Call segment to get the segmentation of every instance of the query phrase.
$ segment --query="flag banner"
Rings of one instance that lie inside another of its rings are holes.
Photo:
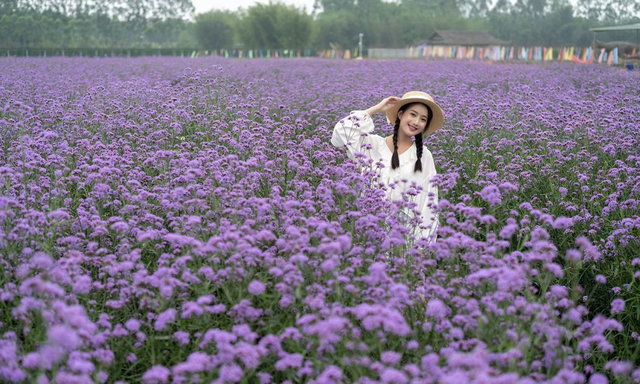
[[[569,47],[571,48],[565,50],[564,61],[571,61],[572,59],[574,49],[573,47]]]
[[[575,54],[573,55],[572,56],[572,61],[579,64],[588,64],[592,63],[592,60],[588,60],[584,59],[585,60],[578,58]]]
[[[470,47],[468,51],[467,52],[466,58],[471,59],[475,58],[474,57],[475,52],[474,47]]]
[[[544,62],[556,60],[561,61],[569,61],[580,64],[597,63],[618,64],[620,59],[618,47],[609,52],[602,48],[599,52],[590,47],[581,47],[507,46],[454,46],[432,45],[422,44],[417,46],[409,45],[400,49],[369,49],[371,57],[382,58],[387,57],[391,58],[434,59],[450,59],[496,61],[508,61],[512,60],[525,61],[539,61]],[[228,58],[248,59],[269,58],[295,58],[314,57],[328,59],[339,59],[348,60],[358,58],[365,54],[357,47],[350,49],[338,49],[334,48],[330,49],[319,50],[314,53],[309,49],[294,49],[272,50],[268,49],[234,50],[195,50],[190,53],[184,51],[184,55],[194,58],[210,56],[218,56]]]

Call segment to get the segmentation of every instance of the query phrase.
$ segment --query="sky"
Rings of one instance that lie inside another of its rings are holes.
[[[242,7],[246,8],[259,2],[267,4],[269,0],[263,0],[259,1],[253,0],[191,0],[195,8],[195,13],[197,14],[209,11],[213,9],[220,10],[230,10],[235,11],[238,7]],[[290,4],[299,7],[306,6],[307,13],[311,12],[313,8],[314,0],[284,0],[284,4]]]

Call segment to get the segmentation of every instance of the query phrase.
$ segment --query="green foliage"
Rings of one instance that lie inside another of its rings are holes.
[[[271,1],[267,4],[257,4],[249,8],[241,20],[239,32],[245,47],[250,48],[285,49],[302,49],[308,46],[311,41],[312,26],[313,20],[305,11],[283,3]]]
[[[199,47],[207,49],[214,49],[229,48],[233,46],[234,40],[235,28],[237,28],[238,19],[237,14],[226,11],[211,11],[206,13],[200,14],[195,16],[194,30],[194,34],[197,40]]]
[[[0,47],[9,48],[201,48],[206,50],[225,48],[270,49],[324,49],[332,47],[353,48],[357,46],[360,33],[364,34],[364,47],[379,47],[398,48],[423,42],[437,29],[489,31],[493,35],[514,45],[589,46],[593,41],[592,27],[638,22],[637,13],[640,8],[640,0],[581,1],[575,4],[567,0],[405,0],[395,2],[384,0],[316,0],[313,12],[287,5],[279,0],[262,3],[236,11],[213,11],[196,15],[192,22],[185,19],[193,8],[190,0],[138,0],[134,2],[123,2],[122,7],[108,0],[97,0],[90,5],[84,3],[72,8],[66,0],[29,1],[3,0],[0,6]],[[635,30],[598,35],[598,40],[636,42]]]
[[[144,36],[146,41],[156,45],[161,46],[168,41],[175,41],[177,36],[187,29],[187,23],[180,19],[168,19],[164,20],[158,19],[160,20],[153,20],[148,28],[144,32]]]
[[[594,21],[574,17],[572,6],[565,6],[548,13],[532,16],[526,12],[514,10],[508,13],[490,12],[488,18],[488,31],[498,38],[520,45],[535,45],[558,46],[564,45],[587,46],[591,44],[593,39],[593,33],[588,30],[593,27]]]

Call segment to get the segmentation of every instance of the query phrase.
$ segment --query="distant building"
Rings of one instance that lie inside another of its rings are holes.
[[[463,31],[441,30],[436,30],[434,34],[427,39],[421,42],[420,45],[426,44],[429,45],[464,46],[489,46],[508,45],[509,42],[498,39],[494,37],[485,31]]]

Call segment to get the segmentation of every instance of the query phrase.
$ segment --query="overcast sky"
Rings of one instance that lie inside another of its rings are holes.
[[[213,9],[222,10],[230,10],[234,11],[241,7],[246,8],[259,2],[262,3],[267,4],[269,0],[191,0],[195,8],[195,13],[197,14],[209,11]],[[314,0],[281,0],[287,4],[291,4],[297,7],[301,7],[305,6],[307,13],[311,13],[313,9]],[[578,0],[568,0],[575,7]],[[488,3],[493,4],[493,0]]]
[[[242,7],[246,8],[253,5],[258,2],[267,4],[269,0],[263,0],[259,1],[253,0],[191,0],[195,8],[195,13],[197,14],[209,11],[213,9],[222,10],[237,10],[238,7]],[[294,5],[298,7],[306,6],[307,13],[311,12],[313,8],[314,0],[284,0],[284,3]]]

